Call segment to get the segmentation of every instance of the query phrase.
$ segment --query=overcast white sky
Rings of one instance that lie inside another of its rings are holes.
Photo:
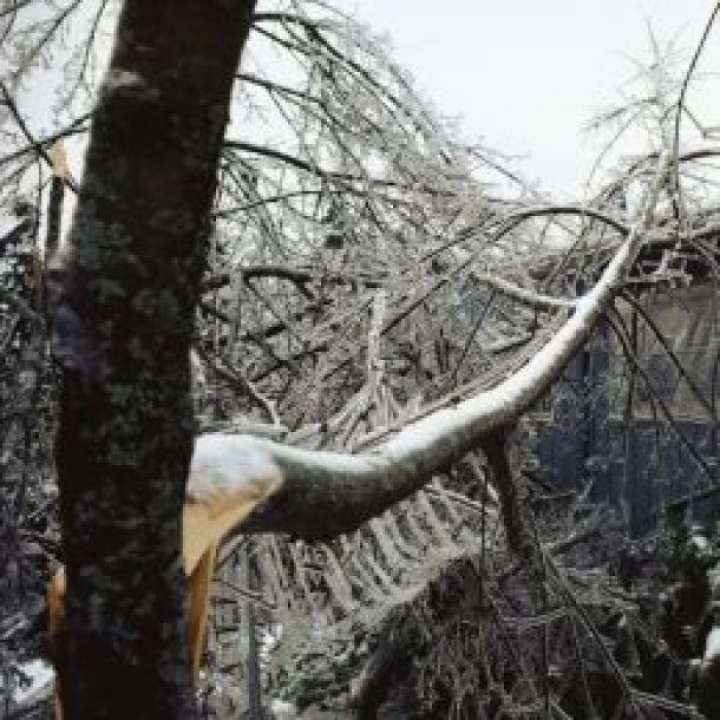
[[[378,31],[390,35],[396,60],[411,71],[417,84],[446,116],[462,118],[462,128],[471,139],[482,138],[488,146],[516,155],[530,156],[521,165],[530,180],[540,179],[543,188],[577,198],[600,145],[598,140],[582,135],[581,129],[595,111],[619,100],[618,89],[635,73],[630,59],[649,58],[648,20],[662,45],[674,39],[689,58],[716,3],[708,0],[543,0],[332,0],[335,6],[351,11]],[[701,113],[710,125],[720,125],[720,81],[709,82]],[[715,26],[701,70],[720,72],[720,27]]]

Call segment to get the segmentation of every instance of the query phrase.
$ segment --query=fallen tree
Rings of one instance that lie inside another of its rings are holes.
[[[243,72],[238,82],[316,110],[317,135],[297,133],[302,156],[234,137],[220,144],[235,63],[230,50],[220,59],[214,28],[219,25],[237,41],[234,24],[203,16],[198,41],[196,17],[175,27],[168,47],[164,14],[129,1],[124,23],[146,25],[143,45],[123,33],[96,114],[74,230],[55,279],[62,288],[55,306],[55,349],[65,371],[59,449],[66,556],[70,569],[69,658],[88,654],[106,679],[92,688],[81,677],[68,678],[70,705],[91,714],[145,712],[176,717],[192,713],[180,607],[179,508],[185,498],[181,481],[190,456],[187,360],[195,303],[202,293],[233,285],[236,299],[203,296],[204,323],[194,342],[220,375],[240,389],[253,420],[262,412],[286,443],[230,434],[221,439],[235,455],[253,457],[279,481],[239,530],[290,534],[308,540],[327,539],[355,529],[409,495],[478,446],[486,450],[511,547],[526,560],[531,542],[504,448],[508,430],[550,387],[622,290],[638,280],[638,258],[649,247],[672,248],[677,236],[655,204],[667,200],[682,155],[671,147],[632,170],[649,187],[641,211],[628,224],[607,210],[552,205],[499,211],[502,204],[486,200],[463,164],[468,158],[415,106],[397,100],[404,78],[390,71],[393,93],[326,39],[337,27],[294,13],[268,13],[252,18],[267,37],[318,63],[304,93]],[[381,372],[380,336],[392,347],[391,358],[404,360],[407,396],[427,381],[426,402],[380,424],[354,447],[350,429],[366,415]],[[570,216],[582,227],[572,245],[543,246],[532,234],[545,218],[560,226]],[[250,259],[232,257],[238,239],[225,228],[212,237],[206,225],[217,168],[222,182],[219,202],[211,214],[218,226],[231,217]],[[342,113],[350,77],[375,104],[356,126]],[[381,287],[391,294],[391,312],[370,328],[367,350],[356,338]],[[478,286],[491,291],[480,312],[467,312],[457,336],[446,337],[452,311],[478,301]],[[27,156],[44,158],[50,138],[29,138],[17,155],[3,159],[6,167]],[[123,692],[125,671],[151,689],[149,705]],[[479,342],[475,336],[495,296],[507,299],[488,325],[495,337]],[[302,433],[315,422],[316,446],[348,447],[353,453],[302,448]],[[284,261],[290,248],[306,243],[291,263],[260,262],[273,246]],[[568,266],[591,290],[562,293]],[[385,153],[376,177],[377,156],[357,152],[369,138]],[[369,389],[352,396],[365,354]],[[199,282],[204,246],[211,237],[208,281]],[[229,488],[253,480],[242,460]],[[426,336],[419,351],[397,336]],[[214,100],[207,100],[206,73],[214,75]],[[186,52],[195,62],[179,71],[175,61]],[[335,166],[320,162],[340,149],[345,153]],[[690,243],[699,238],[684,225],[679,240]],[[478,373],[485,354],[502,359]],[[329,382],[343,372],[346,380],[334,394]],[[595,234],[589,240],[582,225],[589,217]],[[267,211],[275,203],[284,209],[276,218]],[[290,197],[309,199],[310,204],[291,205]],[[147,62],[157,41],[160,57]],[[8,294],[13,309],[27,309]],[[306,267],[320,257],[321,271]],[[223,72],[211,72],[213,56]],[[673,277],[663,269],[657,281]]]

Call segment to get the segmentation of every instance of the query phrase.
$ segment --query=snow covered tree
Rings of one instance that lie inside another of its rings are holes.
[[[702,258],[715,214],[700,212],[683,171],[715,153],[681,153],[668,132],[614,185],[585,205],[552,205],[515,177],[497,155],[458,140],[369,33],[320,2],[281,2],[253,13],[253,3],[123,3],[109,69],[98,85],[94,55],[104,53],[103,33],[114,23],[113,4],[75,2],[57,4],[4,3],[0,16],[9,70],[3,77],[4,131],[12,150],[0,158],[0,198],[6,208],[21,194],[42,194],[51,167],[78,199],[72,230],[49,269],[54,353],[62,369],[57,452],[64,554],[68,569],[67,636],[61,647],[63,697],[69,717],[192,717],[194,712],[183,624],[180,519],[192,434],[189,351],[195,347],[197,401],[202,430],[221,429],[243,435],[226,440],[260,455],[277,470],[280,483],[240,529],[320,542],[366,527],[378,556],[361,592],[350,587],[336,548],[317,545],[329,565],[322,580],[345,613],[363,604],[384,564],[409,565],[397,552],[404,538],[383,513],[431,482],[435,508],[424,493],[408,512],[416,538],[404,550],[417,556],[425,534],[440,536],[439,550],[409,564],[425,573],[411,589],[385,573],[392,600],[365,603],[366,616],[385,617],[389,608],[418,595],[438,565],[485,549],[485,520],[456,538],[444,527],[455,520],[463,533],[460,505],[485,518],[485,501],[494,497],[505,541],[518,561],[572,607],[562,579],[535,535],[525,491],[507,457],[507,440],[518,420],[546,395],[603,317],[610,316],[626,357],[634,360],[632,345],[613,309],[617,299],[651,283],[668,286],[686,277],[685,248]],[[62,56],[63,33],[70,50],[60,84],[55,127],[38,134],[21,106],[40,62]],[[82,146],[89,131],[86,161],[77,183],[49,153],[57,139]],[[42,325],[42,307],[2,290],[4,314]],[[448,492],[436,482],[462,463],[471,470],[473,493]],[[308,547],[280,547],[273,537],[274,573],[287,562],[303,573]],[[304,574],[300,592],[311,605],[316,594]],[[623,205],[629,186],[640,199],[631,212]],[[253,53],[236,66],[247,33]],[[48,222],[49,245],[58,236]]]

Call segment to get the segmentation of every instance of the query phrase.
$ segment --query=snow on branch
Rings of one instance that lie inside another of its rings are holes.
[[[542,310],[575,308],[576,303],[575,299],[558,298],[529,290],[506,280],[499,276],[474,270],[473,275],[479,282],[483,283],[509,297],[531,307]]]
[[[671,164],[670,154],[663,154],[659,159],[653,184],[647,193],[638,220],[605,269],[595,287],[576,302],[574,313],[547,344],[519,370],[493,388],[450,407],[444,408],[408,426],[382,445],[370,451],[355,455],[290,447],[260,438],[226,435],[224,439],[230,449],[234,444],[251,445],[254,456],[267,458],[262,463],[280,468],[283,480],[269,499],[250,516],[243,530],[285,532],[306,539],[326,539],[352,530],[418,489],[431,479],[433,474],[447,467],[477,445],[482,437],[492,430],[511,424],[541,396],[581,346],[624,282],[652,225],[656,203]]]

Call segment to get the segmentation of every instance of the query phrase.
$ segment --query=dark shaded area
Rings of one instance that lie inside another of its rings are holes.
[[[609,352],[609,329],[602,326],[582,351],[578,353],[545,403],[543,411],[538,417],[535,450],[539,461],[538,476],[558,490],[569,490],[591,486],[591,496],[596,500],[623,509],[632,535],[638,537],[656,528],[665,512],[686,512],[691,504],[694,520],[711,523],[720,508],[720,494],[714,491],[716,479],[708,477],[708,472],[716,473],[718,450],[718,434],[716,426],[709,417],[673,416],[672,424],[658,408],[655,418],[624,416],[626,407],[616,400],[613,413],[609,373],[618,371],[619,358]],[[653,357],[639,357],[655,390],[671,407],[680,383],[673,368]],[[715,377],[696,378],[702,392],[710,402],[717,392]],[[638,378],[632,392],[648,396]],[[705,469],[693,453],[693,448],[706,464]],[[677,501],[694,496],[692,504]],[[716,352],[712,346],[707,346],[709,355]]]

